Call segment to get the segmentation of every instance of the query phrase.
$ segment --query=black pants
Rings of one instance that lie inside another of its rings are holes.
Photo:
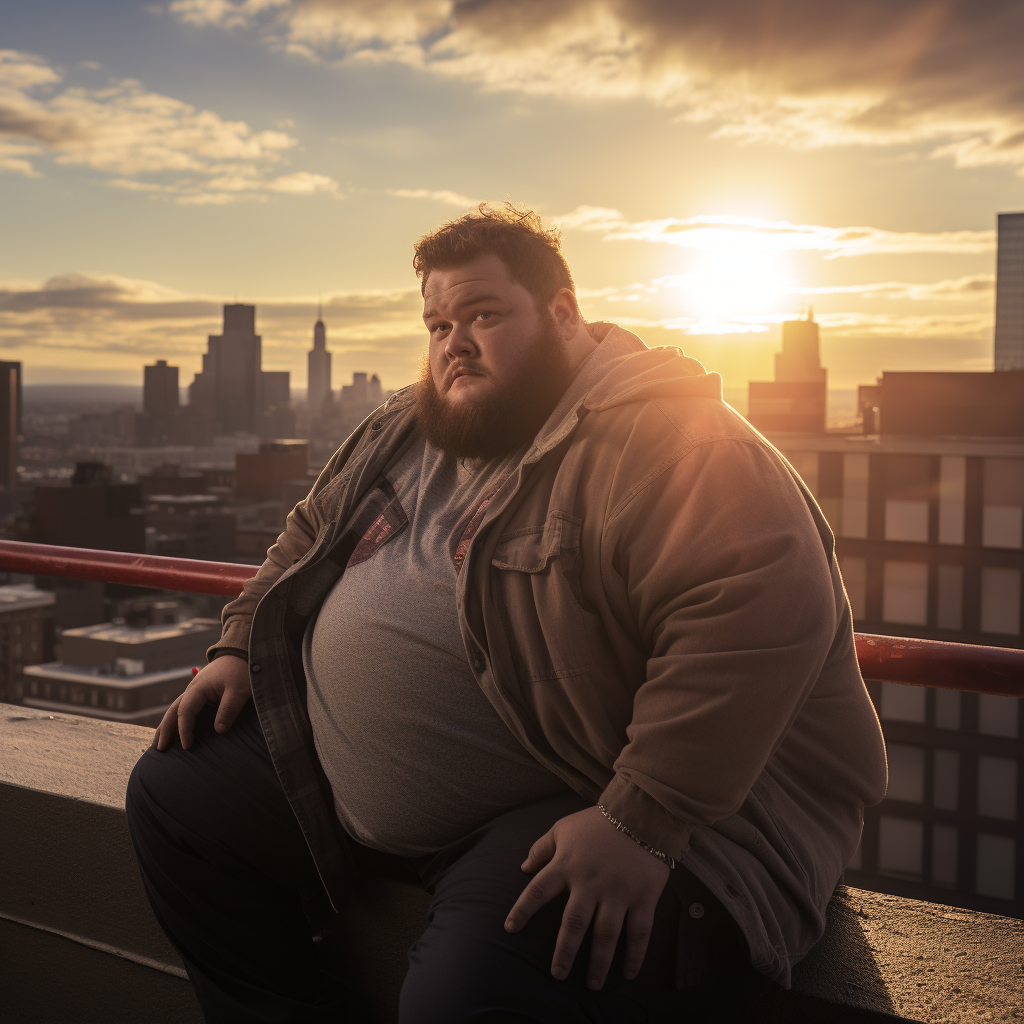
[[[252,704],[225,736],[214,733],[212,708],[200,715],[192,749],[147,750],[134,769],[127,791],[128,822],[146,890],[159,922],[181,956],[208,1022],[362,1022],[358,979],[345,980],[344,964],[323,965],[313,941],[302,895],[322,890],[314,863],[276,775]],[[529,879],[519,868],[533,842],[560,818],[587,805],[572,793],[528,803],[501,815],[462,840],[432,856],[396,859],[433,894],[426,930],[409,951],[409,968],[401,994],[401,1024],[532,1022],[567,1024],[695,1020],[697,1007],[709,1001],[721,1020],[724,1000],[761,987],[743,960],[745,943],[721,906],[693,879],[705,914],[693,918],[668,886],[658,905],[654,931],[641,972],[632,982],[622,979],[622,942],[603,989],[592,993],[585,984],[589,945],[585,940],[568,979],[557,981],[550,975],[550,963],[566,897],[548,903],[517,935],[504,932],[503,921]],[[709,969],[700,989],[676,988],[679,942]],[[395,860],[353,843],[362,870],[390,873]]]

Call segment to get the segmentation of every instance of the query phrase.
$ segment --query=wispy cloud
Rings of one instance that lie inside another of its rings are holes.
[[[184,383],[190,379],[206,346],[206,335],[220,331],[221,305],[232,297],[185,293],[154,282],[103,274],[64,274],[42,282],[0,282],[0,351],[8,358],[22,358],[35,367],[56,367],[86,360],[90,366],[138,366],[158,357],[181,363]],[[324,315],[338,368],[381,370],[390,386],[400,386],[413,378],[424,340],[419,289],[415,288],[337,292],[322,296]],[[319,296],[297,297],[266,296],[255,300],[264,343],[264,362],[270,368],[291,369],[295,382],[305,381],[305,354],[311,343],[312,326]]]
[[[995,231],[897,232],[868,226],[832,227],[731,216],[709,215],[682,219],[669,217],[653,220],[630,222],[617,210],[603,207],[581,206],[554,219],[563,229],[599,233],[609,240],[636,240],[669,244],[684,248],[718,252],[760,253],[794,251],[819,251],[829,258],[884,254],[918,254],[923,253],[972,254],[988,252],[995,248]]]
[[[146,90],[140,83],[130,80],[112,81],[99,90],[63,85],[62,74],[34,55],[0,50],[0,169],[36,178],[42,154],[49,154],[58,164],[87,167],[110,175],[111,186],[165,195],[183,203],[221,203],[253,198],[264,199],[270,194],[340,194],[337,184],[328,176],[307,171],[281,172],[286,153],[297,145],[295,138],[280,130],[255,130],[243,121],[227,120],[210,110],[202,110],[177,99]]]
[[[162,357],[181,367],[183,384],[198,370],[207,335],[220,330],[222,303],[233,297],[185,292],[154,282],[106,274],[74,273],[43,281],[0,281],[0,355],[24,361],[29,370],[56,379],[73,379],[68,366],[88,365],[95,373],[142,374],[143,364]],[[791,295],[821,300],[816,317],[822,325],[823,342],[849,362],[860,345],[892,343],[894,351],[921,351],[926,359],[928,345],[985,346],[991,339],[991,312],[987,305],[972,309],[970,298],[988,295],[992,279],[982,276],[925,283],[890,282],[792,289]],[[744,373],[770,373],[727,360],[726,350],[714,348],[747,337],[747,344],[777,347],[778,323],[795,312],[767,312],[760,315],[704,315],[687,307],[684,279],[679,275],[607,288],[579,288],[584,315],[591,319],[610,319],[636,332],[650,344],[682,344],[719,369],[727,366],[733,379],[742,383]],[[400,387],[414,378],[425,342],[419,289],[409,288],[336,292],[322,296],[329,346],[334,354],[335,385],[354,370],[379,372],[387,387]],[[295,386],[303,386],[318,296],[269,296],[242,298],[255,303],[266,368],[291,370]],[[869,377],[888,364],[872,358],[869,369],[855,371]],[[908,313],[886,303],[908,299],[917,303]],[[963,305],[928,304],[937,298],[962,299]]]
[[[448,190],[410,189],[386,189],[385,194],[400,198],[415,199],[425,199],[466,210],[478,206],[482,200],[470,198],[460,193]]]
[[[256,30],[271,46],[320,62],[398,62],[439,76],[527,94],[610,99],[643,98],[736,139],[802,147],[837,145],[912,145],[962,166],[1005,164],[1024,170],[1024,117],[1019,70],[1024,11],[1018,0],[906,0],[885,4],[864,0],[832,5],[806,0],[740,0],[727,4],[697,6],[658,0],[437,0],[174,0],[166,9],[191,25]]]

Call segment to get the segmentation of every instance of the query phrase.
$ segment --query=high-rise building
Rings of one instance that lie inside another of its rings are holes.
[[[208,336],[208,352],[203,355],[203,368],[190,385],[190,405],[188,417],[194,442],[212,434],[227,435],[239,432],[258,434],[265,437],[290,432],[289,375],[286,371],[263,371],[261,364],[262,337],[255,333],[255,305],[229,304],[223,307],[224,318],[222,334]]]
[[[261,337],[255,333],[255,306],[240,304],[226,304],[223,308],[223,329],[221,335],[208,335],[208,351],[203,356],[203,370],[196,377],[190,390],[190,402],[198,406],[197,412],[208,414],[215,432],[223,434],[240,432],[257,433],[263,408],[262,396]]]
[[[998,241],[995,320],[995,371],[1024,370],[1024,212],[998,214]]]
[[[22,429],[21,362],[0,361],[0,487],[10,490],[16,486],[17,478],[18,444]]]
[[[307,397],[310,414],[315,417],[323,411],[324,405],[331,400],[331,354],[326,347],[326,329],[322,319],[322,309],[318,309],[318,317],[314,327],[313,347],[308,354],[308,388]]]
[[[143,411],[136,428],[136,437],[142,444],[161,445],[172,443],[175,435],[175,422],[179,407],[179,367],[167,365],[166,360],[157,360],[156,364],[144,366]]]
[[[825,431],[827,400],[827,370],[820,364],[819,327],[810,309],[805,319],[784,322],[782,326],[782,351],[775,356],[775,382],[750,382],[748,386],[748,419],[758,429],[769,432],[821,433]]]

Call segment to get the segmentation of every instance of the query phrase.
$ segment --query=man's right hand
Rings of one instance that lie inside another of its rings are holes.
[[[184,692],[169,706],[156,730],[153,746],[162,751],[170,745],[176,733],[179,735],[183,749],[189,749],[193,742],[195,717],[206,704],[218,707],[214,726],[218,733],[225,733],[230,729],[242,709],[252,696],[248,665],[246,661],[233,655],[225,654],[206,665],[196,674]]]

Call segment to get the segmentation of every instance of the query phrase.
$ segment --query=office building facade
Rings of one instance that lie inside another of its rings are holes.
[[[192,666],[205,664],[205,650],[220,637],[220,622],[214,619],[191,619],[180,622],[143,626],[107,623],[66,630],[61,635],[61,660],[24,666],[15,694],[18,702],[38,709],[151,726],[158,724],[168,705],[184,690],[192,676]]]
[[[0,703],[10,703],[16,700],[16,685],[20,679],[24,665],[52,659],[54,655],[54,621],[55,595],[27,584],[0,586]]]
[[[1022,584],[1024,571],[1024,440],[780,434],[772,439],[801,474],[831,524],[857,631],[1017,648],[1024,647]],[[889,758],[889,790],[881,806],[867,810],[862,844],[846,875],[850,884],[997,913],[1024,917],[1024,723],[1020,699],[867,682],[885,732]]]
[[[995,326],[995,371],[1024,370],[1024,212],[999,214],[997,220],[998,227]]]
[[[22,429],[22,403],[21,362],[0,361],[0,487],[11,491],[17,486],[17,468],[20,436]]]

